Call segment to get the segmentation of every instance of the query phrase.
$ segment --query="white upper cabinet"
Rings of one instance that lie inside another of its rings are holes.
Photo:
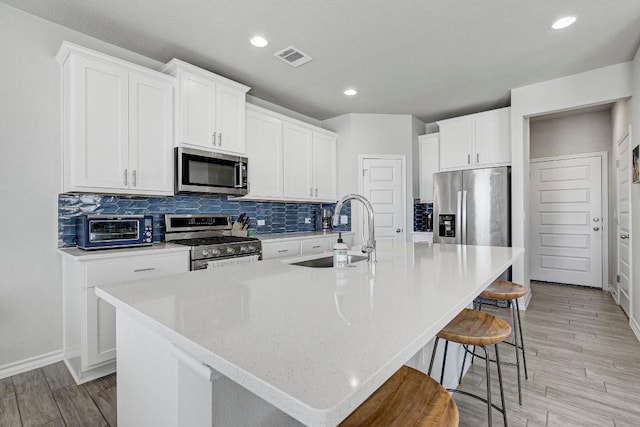
[[[282,137],[283,127],[283,121],[253,108],[247,104],[246,143],[248,162],[248,175],[249,197],[283,198],[283,141]]]
[[[284,153],[284,196],[288,198],[297,199],[310,199],[314,197],[313,173],[313,131],[308,128],[290,123],[284,123],[283,143]]]
[[[280,200],[329,202],[337,200],[337,135],[332,132],[316,127],[254,105],[247,104],[247,147],[249,186],[249,194],[245,198],[272,200]]]
[[[96,192],[159,195],[173,195],[172,140],[172,109],[173,79],[165,75],[64,41],[56,57],[63,68],[63,192]]]
[[[511,161],[510,122],[510,108],[503,108],[437,122],[440,130],[440,170],[454,170],[476,168],[503,165],[509,165]]]
[[[178,145],[189,147],[244,155],[246,152],[245,135],[246,117],[245,113],[246,93],[250,88],[243,85],[177,59],[173,59],[162,68],[163,72],[173,75],[178,79],[178,92],[176,110],[176,141]]]
[[[420,198],[422,202],[433,202],[433,174],[439,172],[439,134],[437,133],[419,136],[419,171],[420,181],[419,185],[420,191]]]

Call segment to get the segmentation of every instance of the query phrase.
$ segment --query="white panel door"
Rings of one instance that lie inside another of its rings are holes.
[[[623,310],[630,316],[631,286],[631,272],[632,268],[631,257],[630,207],[630,182],[631,172],[630,161],[631,157],[629,147],[629,138],[627,134],[619,143],[617,149],[617,249],[617,273],[618,277],[617,292],[619,299],[619,303]]]
[[[216,87],[215,83],[190,73],[182,71],[180,79],[180,112],[181,116],[180,125],[180,142],[194,145],[210,149],[215,147],[214,145],[217,141],[214,135],[216,123],[216,107],[215,103],[216,99]]]
[[[312,180],[312,131],[306,128],[288,123],[284,123],[283,147],[284,155],[284,197],[296,199],[312,199],[314,191]]]
[[[406,237],[404,228],[405,210],[403,199],[403,174],[402,161],[398,159],[366,158],[363,161],[363,195],[372,203],[374,211],[375,234],[376,240],[389,240],[404,241]],[[363,228],[366,227],[366,221],[363,221]]]
[[[602,207],[601,156],[532,162],[530,183],[531,193],[530,203],[531,243],[530,251],[531,279],[595,287],[602,288],[602,260],[603,234]]]
[[[236,153],[244,155],[246,151],[245,140],[246,107],[245,92],[219,84],[216,84],[216,113],[217,149]]]
[[[282,135],[283,124],[281,120],[255,111],[247,110],[246,146],[249,163],[248,171],[249,191],[249,196],[256,197],[283,197],[283,144]]]
[[[71,158],[71,181],[75,187],[127,188],[128,167],[128,71],[122,67],[83,57],[73,56],[72,61],[71,93],[73,97],[71,105],[77,109],[69,115],[75,119],[70,124],[72,146],[70,150]]]
[[[172,95],[173,87],[170,81],[132,73],[129,77],[129,161],[131,177],[128,188],[147,191],[173,194],[173,177],[172,102]]]
[[[335,137],[330,136],[313,131],[313,152],[314,198],[325,200],[337,200],[337,192],[336,149],[337,141]]]

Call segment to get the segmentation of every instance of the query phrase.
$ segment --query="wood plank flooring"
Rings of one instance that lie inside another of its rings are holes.
[[[627,318],[608,293],[593,289],[532,282],[533,297],[527,311],[522,311],[522,317],[530,379],[523,382],[523,406],[518,406],[515,368],[505,366],[503,370],[509,425],[516,427],[562,426],[567,427],[640,427],[640,344],[628,326]],[[0,380],[0,426],[116,426],[116,374],[79,386],[75,385],[64,364],[60,362],[49,366]],[[460,411],[460,427],[486,426],[486,408],[484,404],[462,395],[454,395]],[[476,361],[464,378],[460,389],[485,394],[484,366],[481,360]],[[510,322],[509,310],[484,306],[486,310],[500,315]],[[513,348],[501,346],[501,357],[513,361]],[[494,402],[499,402],[496,371],[493,367]],[[494,410],[494,426],[502,426],[502,417]]]
[[[527,311],[521,312],[527,356],[529,379],[523,382],[523,406],[518,405],[517,384],[515,367],[503,366],[507,410],[509,425],[515,427],[561,426],[566,427],[615,427],[640,426],[640,344],[628,325],[628,319],[609,294],[600,290],[532,281],[532,299]],[[486,425],[486,407],[483,403],[459,394],[453,394],[460,411],[460,426],[473,427]],[[487,395],[483,360],[477,360],[465,376],[459,388],[482,395]],[[514,349],[508,346],[500,346],[502,360],[515,361]],[[492,367],[492,400],[499,403],[496,369]],[[483,306],[486,310],[499,315],[511,323],[509,310]],[[503,426],[501,414],[493,411],[493,426]]]

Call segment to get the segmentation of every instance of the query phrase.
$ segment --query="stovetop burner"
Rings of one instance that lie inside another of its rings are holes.
[[[249,237],[225,236],[215,236],[213,237],[198,238],[188,239],[184,239],[172,241],[172,243],[189,246],[197,246],[210,245],[223,244],[245,242],[255,241],[260,239]]]

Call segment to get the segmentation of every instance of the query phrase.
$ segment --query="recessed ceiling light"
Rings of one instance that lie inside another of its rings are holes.
[[[250,39],[250,42],[253,46],[258,47],[265,47],[268,45],[268,41],[264,38],[260,36],[255,36]]]
[[[552,26],[552,28],[557,30],[565,28],[571,25],[576,21],[576,17],[574,16],[567,16],[562,18],[561,18],[554,22]]]
[[[357,93],[358,92],[354,89],[351,88],[346,90],[343,93],[348,96],[355,96]]]

